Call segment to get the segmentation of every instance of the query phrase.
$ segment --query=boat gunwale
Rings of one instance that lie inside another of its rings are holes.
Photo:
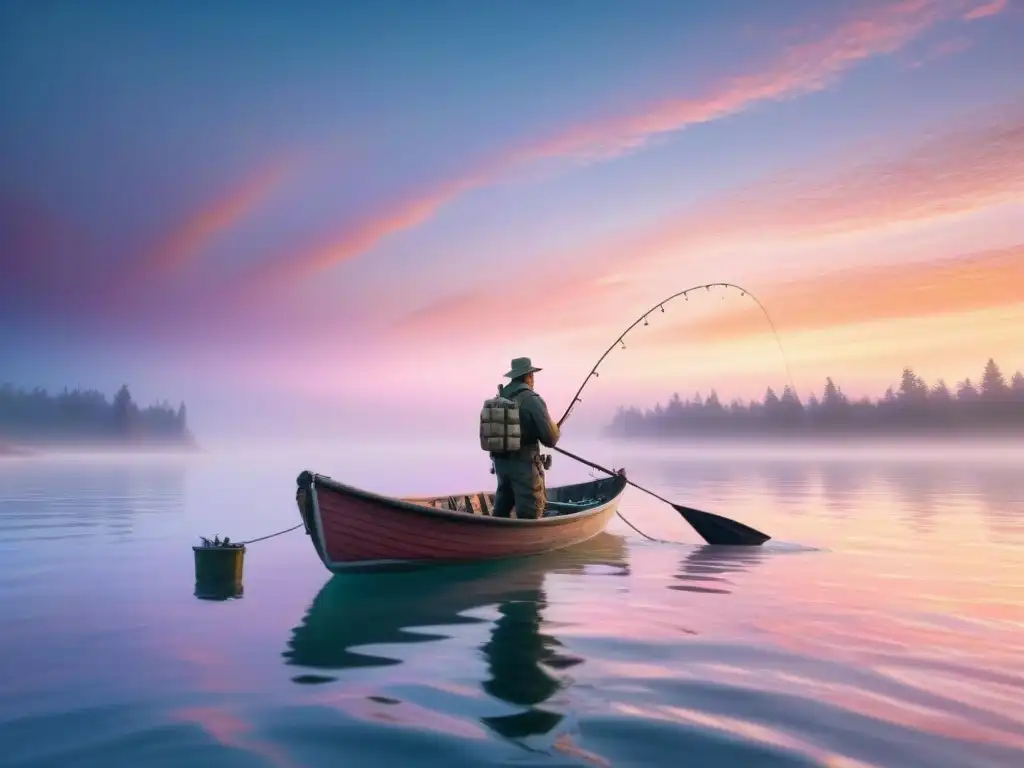
[[[611,476],[591,483],[605,482],[612,486],[619,486],[608,499],[593,506],[584,508],[579,511],[535,519],[507,518],[476,514],[470,512],[435,508],[397,497],[387,496],[345,484],[330,477],[305,470],[298,478],[299,487],[310,489],[316,509],[316,522],[320,524],[319,515],[318,485],[341,494],[351,496],[392,508],[398,511],[409,512],[426,517],[456,521],[468,525],[490,525],[519,527],[528,526],[554,527],[580,521],[604,511],[610,504],[617,504],[628,484],[624,475]],[[553,487],[549,490],[590,483],[584,482]],[[426,499],[446,498],[440,495],[421,498]],[[318,531],[322,541],[322,531]]]

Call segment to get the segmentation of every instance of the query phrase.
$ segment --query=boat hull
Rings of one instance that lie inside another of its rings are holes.
[[[588,540],[602,532],[615,512],[626,484],[624,475],[548,489],[549,508],[539,521],[492,517],[493,492],[411,499],[387,497],[340,483],[326,476],[303,472],[298,479],[297,500],[307,531],[322,562],[332,572],[360,570],[397,570],[427,566],[523,557],[566,548]]]

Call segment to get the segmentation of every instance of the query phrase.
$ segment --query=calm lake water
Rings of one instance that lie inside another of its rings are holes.
[[[602,538],[573,551],[491,567],[464,567],[410,575],[329,577],[301,530],[251,545],[247,554],[244,598],[216,603],[195,598],[191,547],[199,534],[252,538],[295,524],[294,478],[304,467],[389,493],[439,492],[488,486],[493,480],[473,446],[365,447],[347,453],[318,447],[223,452],[186,458],[58,456],[0,461],[0,766],[257,766],[394,765],[685,766],[1021,766],[1024,754],[1024,451],[874,449],[768,454],[764,448],[692,452],[647,446],[566,444],[598,461],[626,463],[631,478],[683,503],[731,516],[775,535],[762,550],[709,550],[674,512],[630,488],[621,509],[641,530],[679,544],[647,542],[616,519]],[[588,472],[557,456],[550,482],[584,479]]]

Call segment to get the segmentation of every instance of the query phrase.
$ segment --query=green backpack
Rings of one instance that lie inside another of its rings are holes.
[[[522,436],[519,405],[514,400],[504,397],[499,386],[497,396],[484,402],[480,417],[480,442],[482,450],[492,453],[514,452],[520,449]]]

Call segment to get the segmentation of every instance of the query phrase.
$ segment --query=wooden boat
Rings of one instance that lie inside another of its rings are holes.
[[[343,484],[326,476],[303,471],[297,479],[296,500],[308,535],[324,565],[332,572],[359,570],[402,569],[434,565],[522,557],[561,549],[586,541],[601,532],[615,513],[627,483],[624,473],[591,481],[546,489],[548,501],[543,517],[537,520],[492,517],[494,492],[481,492],[424,498],[393,498]]]

